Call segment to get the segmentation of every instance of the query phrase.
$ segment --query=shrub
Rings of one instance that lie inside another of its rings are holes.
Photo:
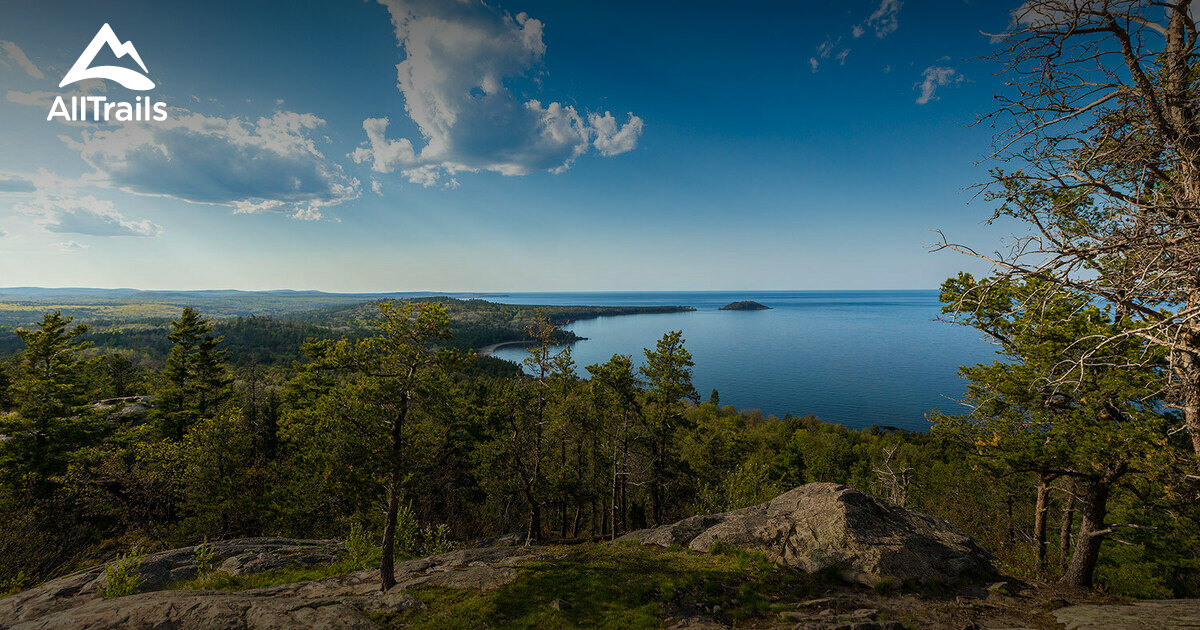
[[[104,599],[111,599],[134,594],[145,581],[140,572],[143,557],[139,549],[135,548],[125,555],[118,555],[117,559],[105,566],[104,574]]]
[[[346,563],[358,569],[366,568],[371,563],[374,550],[374,544],[370,537],[365,531],[361,524],[356,523],[351,525],[350,530],[345,541],[344,558]]]
[[[4,597],[10,595],[15,594],[27,588],[30,580],[23,570],[10,577],[5,579],[0,579],[0,597]]]
[[[204,575],[209,573],[215,569],[215,551],[212,545],[205,538],[202,543],[195,548],[194,555],[194,560],[196,568],[196,572],[198,576]]]

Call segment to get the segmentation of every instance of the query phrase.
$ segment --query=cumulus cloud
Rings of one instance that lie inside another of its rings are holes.
[[[879,7],[868,17],[864,24],[865,28],[861,27],[855,27],[855,37],[859,36],[869,28],[879,38],[883,38],[899,29],[898,16],[902,6],[901,0],[881,0]]]
[[[37,224],[48,231],[56,233],[89,235],[102,237],[123,236],[158,236],[161,232],[161,227],[147,220],[137,221],[127,219],[116,210],[113,202],[90,196],[69,196],[52,193],[45,193],[28,203],[15,205],[17,211],[34,217]]]
[[[74,241],[67,241],[56,243],[55,246],[65,251],[77,251],[86,249],[90,246]]]
[[[939,99],[936,93],[939,87],[958,84],[964,81],[964,77],[953,68],[940,66],[929,66],[923,72],[923,80],[913,87],[919,90],[920,94],[916,100],[917,104],[923,105]]]
[[[253,122],[239,118],[211,117],[173,108],[169,119],[149,125],[126,124],[111,128],[84,130],[78,140],[59,136],[96,170],[94,179],[137,194],[166,196],[190,202],[230,206],[238,212],[286,212],[297,218],[320,217],[319,209],[358,197],[359,183],[319,152],[312,134],[325,123],[315,115],[281,111]]]
[[[596,137],[593,144],[598,152],[604,156],[612,156],[631,151],[635,148],[642,131],[643,123],[641,119],[630,113],[629,118],[630,122],[620,126],[618,121],[611,113],[606,111],[602,116],[594,113],[589,115],[589,123],[596,133]]]
[[[7,66],[10,61],[15,63],[31,77],[37,79],[44,79],[45,75],[28,57],[22,49],[15,42],[0,40],[0,50],[3,54],[0,58],[0,62]]]
[[[600,130],[593,125],[594,114],[581,113],[573,106],[531,98],[518,91],[515,85],[539,69],[546,51],[542,22],[522,12],[514,16],[478,0],[379,0],[389,11],[399,47],[404,50],[404,58],[397,66],[397,85],[404,98],[407,115],[416,123],[426,143],[418,150],[409,139],[387,139],[387,118],[372,118],[363,122],[368,142],[350,156],[358,163],[369,163],[376,172],[401,171],[411,181],[427,185],[455,185],[454,173],[490,171],[508,175],[523,175],[538,171],[561,172],[592,147],[603,155],[614,155],[633,149],[644,125],[642,119],[630,113],[624,124]],[[608,126],[608,113],[597,118]]]
[[[362,125],[368,138],[368,146],[356,149],[350,156],[358,163],[371,162],[373,171],[385,173],[394,171],[396,168],[415,164],[416,160],[415,152],[411,141],[405,138],[390,140],[386,138],[386,130],[390,120],[386,117],[366,119]]]

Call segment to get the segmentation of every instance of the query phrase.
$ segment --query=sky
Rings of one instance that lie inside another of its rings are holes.
[[[1006,29],[1019,2],[946,0],[742,1],[391,0],[144,2],[37,2],[0,0],[0,286],[365,291],[739,290],[933,288],[960,269],[979,269],[959,254],[929,252],[937,231],[983,249],[997,247],[1003,229],[987,225],[992,208],[969,188],[986,177],[993,129],[973,123],[993,106],[1000,85],[989,35]],[[114,103],[148,97],[167,106],[167,120],[105,123],[47,118],[56,96],[101,96]],[[117,65],[143,74],[155,84],[143,92],[100,77],[58,86],[104,24],[135,48],[146,69],[105,46],[90,66]]]

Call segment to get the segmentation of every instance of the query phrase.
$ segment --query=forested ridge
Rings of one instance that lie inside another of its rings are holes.
[[[557,326],[535,308],[523,334],[533,341],[524,371],[498,359],[484,363],[456,338],[452,308],[437,300],[372,303],[353,327],[313,329],[314,324],[254,318],[211,320],[188,308],[162,328],[126,337],[116,351],[107,338],[55,311],[17,334],[23,346],[0,370],[0,509],[13,516],[0,530],[0,571],[10,592],[132,549],[143,552],[212,540],[264,535],[370,540],[388,573],[387,559],[434,552],[461,541],[513,533],[537,541],[602,539],[684,517],[758,504],[807,481],[831,481],[850,485],[905,507],[949,519],[997,556],[1002,571],[1028,579],[1085,581],[1112,592],[1148,598],[1197,594],[1195,508],[1176,481],[1189,460],[1186,439],[1170,430],[1170,416],[1143,404],[1158,367],[1112,372],[1075,399],[1060,400],[1032,434],[1023,419],[1045,413],[1027,396],[1045,353],[1061,353],[1061,335],[1106,322],[1103,312],[1083,311],[1065,294],[1062,316],[1052,320],[1011,318],[1002,303],[966,322],[1016,339],[1003,363],[965,368],[976,410],[960,417],[932,413],[932,433],[910,433],[874,427],[860,432],[807,417],[774,417],[721,405],[717,390],[702,396],[691,385],[692,360],[681,332],[668,332],[641,356],[621,356],[578,370]],[[975,280],[963,275],[942,287],[948,313]],[[1126,413],[1118,433],[1096,431],[1093,413]],[[94,401],[136,396],[141,398],[98,405]]]

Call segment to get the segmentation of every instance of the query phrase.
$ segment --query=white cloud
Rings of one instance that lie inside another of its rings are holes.
[[[407,115],[416,123],[426,143],[418,150],[408,138],[389,140],[384,134],[389,121],[384,117],[364,120],[367,144],[350,155],[358,163],[370,163],[376,172],[402,171],[409,180],[426,185],[455,185],[454,174],[484,170],[509,175],[523,175],[538,171],[562,172],[593,146],[603,155],[613,155],[633,149],[644,122],[633,114],[615,130],[608,127],[602,132],[592,125],[593,114],[581,114],[574,106],[527,97],[516,86],[538,69],[546,52],[542,22],[523,13],[513,16],[478,0],[379,0],[390,12],[398,44],[405,56],[397,66],[398,88],[404,97]],[[608,124],[607,113],[599,118]]]
[[[629,112],[629,123],[621,126],[611,113],[606,111],[603,115],[593,113],[589,115],[589,123],[596,133],[596,137],[593,144],[598,152],[604,156],[612,156],[631,151],[635,148],[642,131],[643,125],[643,120]]]
[[[929,66],[923,72],[923,80],[914,86],[914,89],[920,89],[920,94],[916,100],[917,104],[923,105],[940,98],[936,94],[937,89],[943,86],[961,83],[966,79],[953,68],[940,66]]]
[[[819,70],[819,61],[814,57],[810,57],[809,62],[812,72],[815,73]]]
[[[865,32],[865,28],[861,25],[854,25],[852,28],[852,36],[855,38],[860,38]]]
[[[75,241],[66,241],[57,243],[54,246],[66,251],[78,251],[90,247],[86,244],[79,243]]]
[[[117,211],[111,201],[97,199],[93,196],[71,196],[54,193],[40,193],[34,200],[14,207],[17,211],[34,217],[37,224],[45,230],[56,233],[77,234],[106,237],[111,236],[158,236],[161,232],[161,227],[147,220],[139,221],[128,220]]]
[[[379,196],[383,196],[382,188],[382,184],[378,180],[372,179],[371,182],[371,186],[372,192]]]
[[[881,0],[880,6],[865,21],[865,27],[871,29],[878,38],[883,38],[899,29],[898,16],[902,6],[901,0]],[[855,26],[855,37],[859,36],[866,30],[859,26]]]
[[[31,77],[37,79],[44,79],[45,75],[28,57],[20,47],[15,42],[0,40],[0,51],[3,51],[4,56],[0,56],[0,63],[8,65],[6,58],[17,64],[21,68]]]
[[[32,179],[20,174],[0,172],[0,193],[31,193],[36,191],[36,186]]]
[[[341,167],[325,158],[312,138],[314,130],[325,124],[316,115],[282,111],[252,122],[243,119],[211,117],[172,107],[169,119],[149,125],[125,124],[111,128],[83,130],[79,139],[60,137],[97,171],[91,177],[95,184],[109,184],[137,194],[172,197],[184,201],[233,207],[236,212],[286,212],[298,218],[311,218],[323,207],[335,205],[358,196],[359,182],[346,176]]]
[[[396,168],[414,164],[417,160],[411,141],[405,138],[390,140],[386,138],[386,129],[389,123],[389,118],[367,118],[362,124],[368,138],[369,147],[359,147],[350,155],[356,163],[371,162],[373,171],[385,173],[393,172]]]

